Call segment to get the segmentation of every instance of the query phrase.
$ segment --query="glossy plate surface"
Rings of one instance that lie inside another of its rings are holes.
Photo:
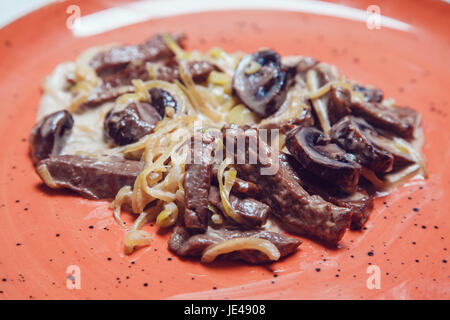
[[[83,17],[108,8],[129,4],[129,1],[85,1],[56,2],[32,13],[0,30],[0,93],[2,107],[0,122],[0,299],[106,299],[110,298],[141,299],[188,298],[199,299],[388,299],[449,298],[450,200],[449,72],[450,44],[450,5],[442,1],[377,1],[381,14],[396,20],[385,20],[380,29],[369,30],[363,18],[370,1],[344,1],[339,9],[331,6],[331,14],[324,11],[323,3],[302,5],[299,11],[274,10],[269,7],[264,10],[218,10],[155,18],[138,23],[89,36],[76,36],[67,27],[68,5],[78,3]],[[337,66],[350,78],[382,88],[387,97],[395,97],[399,104],[412,106],[421,112],[426,140],[424,151],[428,161],[429,179],[411,182],[385,198],[377,200],[366,230],[359,232],[347,232],[339,248],[332,250],[306,239],[296,254],[272,265],[250,266],[237,263],[224,263],[207,266],[191,260],[181,260],[167,250],[168,233],[151,226],[146,227],[154,237],[152,245],[129,256],[123,254],[124,231],[114,222],[108,203],[85,200],[69,192],[50,192],[41,184],[28,156],[28,135],[33,125],[41,93],[40,84],[58,63],[73,59],[87,47],[112,42],[136,43],[160,31],[184,31],[189,36],[187,48],[205,50],[213,46],[249,52],[264,46],[274,48],[282,54],[309,55]],[[81,289],[69,290],[66,285],[69,266],[79,266]],[[371,264],[380,268],[381,289],[369,289],[367,284]]]

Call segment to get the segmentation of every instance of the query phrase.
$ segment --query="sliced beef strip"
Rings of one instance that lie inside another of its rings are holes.
[[[137,141],[142,137],[152,132],[156,125],[162,118],[158,111],[150,103],[144,102],[132,102],[122,110],[115,110],[115,108],[109,111],[104,120],[104,132],[106,137],[114,141],[115,145],[126,145]]]
[[[388,107],[380,103],[364,102],[355,102],[350,105],[351,113],[356,116],[361,117],[373,125],[389,131],[406,139],[412,139],[414,135],[414,131],[418,126],[420,122],[420,115],[414,110],[408,107],[404,107],[396,106]]]
[[[231,190],[232,193],[242,196],[247,196],[251,197],[256,195],[258,192],[258,187],[256,184],[236,177]],[[217,169],[213,169],[212,173],[213,177],[213,182],[215,182],[215,185],[218,185],[217,178],[217,173],[218,173]]]
[[[239,177],[257,184],[260,191],[258,199],[271,207],[272,214],[280,219],[287,230],[297,233],[314,237],[335,245],[343,236],[351,221],[351,213],[349,209],[336,206],[317,195],[309,195],[293,176],[280,159],[279,155],[275,152],[250,129],[245,131],[235,126],[223,127],[226,140],[233,139],[235,145],[238,138],[248,142],[245,152],[246,159],[258,159],[257,164],[235,164]],[[258,146],[257,150],[251,146]],[[227,140],[226,145],[231,145]]]
[[[196,133],[191,139],[190,144],[190,157],[187,159],[185,167],[185,176],[183,185],[185,194],[184,196],[185,204],[185,209],[183,217],[184,224],[186,228],[195,232],[205,232],[208,225],[209,210],[208,205],[208,199],[211,182],[211,174],[216,140],[213,135]]]
[[[44,182],[49,186],[53,188],[65,188],[73,190],[79,193],[86,198],[99,199],[112,199],[123,186],[133,186],[137,177],[143,169],[144,165],[143,162],[128,160],[118,157],[111,157],[99,159],[77,155],[60,155],[51,157],[40,162],[37,170]]]
[[[343,117],[350,113],[351,95],[350,91],[344,88],[340,87],[331,87],[327,107],[330,124],[332,125],[339,121]]]
[[[124,86],[115,88],[111,88],[106,86],[101,86],[94,90],[94,91],[82,104],[79,108],[81,110],[92,108],[96,107],[104,103],[113,101],[121,95],[134,92],[134,86]]]
[[[145,62],[135,63],[137,64],[132,63],[128,65],[123,69],[115,73],[108,75],[102,77],[103,85],[105,89],[118,87],[123,86],[128,86],[132,85],[132,80],[137,79],[144,81],[150,80],[150,76]]]
[[[330,186],[330,184],[307,171],[290,155],[283,153],[280,157],[283,164],[300,185],[310,194],[314,195],[318,195],[325,200],[334,204],[340,207],[350,208],[352,217],[351,222],[351,229],[361,229],[367,221],[373,208],[373,196],[359,185],[355,192],[350,195]]]
[[[139,61],[139,62],[129,64],[125,67],[114,73],[102,76],[102,81],[105,88],[113,88],[121,86],[131,85],[133,79],[139,79],[143,81],[147,81],[151,79],[149,72],[149,70],[152,66],[150,62],[143,62]],[[177,61],[173,59],[167,59],[169,60],[159,61],[153,64],[153,70],[152,79],[173,82],[176,80],[180,80],[179,67]],[[217,68],[207,61],[189,61],[187,65],[194,82],[199,83],[206,81],[211,72]]]
[[[33,163],[35,166],[42,160],[60,153],[65,145],[67,140],[71,133],[74,122],[72,115],[67,110],[63,110],[52,113],[46,116],[42,119],[33,127],[30,138],[30,152]]]
[[[134,92],[134,88],[132,85],[132,80],[138,79],[143,81],[147,81],[151,79],[147,66],[148,63],[140,62],[135,64],[131,63],[116,73],[108,74],[102,77],[102,82],[87,99],[80,108],[90,108],[95,107],[103,103],[115,100],[120,95]],[[154,70],[155,74],[153,75],[154,79],[173,82],[180,79],[177,62],[172,59],[163,62],[159,62]],[[215,68],[213,65],[206,61],[190,61],[187,66],[195,83],[205,82],[209,75]]]
[[[255,227],[260,227],[266,223],[270,210],[270,207],[263,203],[252,198],[247,197],[243,198],[238,197],[230,193],[229,199],[232,207],[234,211],[244,222],[243,224],[248,227],[254,228]],[[208,199],[210,204],[217,208],[224,213],[224,208],[221,201],[220,193],[219,188],[215,186],[211,186],[209,191],[209,195]]]
[[[377,147],[373,142],[370,137],[377,133],[374,128],[361,118],[351,116],[347,116],[343,118],[332,127],[330,133],[332,140],[345,150],[355,155],[357,162],[373,171],[382,173],[391,171],[394,163],[394,158],[392,154],[383,149]],[[366,134],[368,130],[373,134]]]
[[[156,34],[143,43],[136,45],[127,45],[119,47],[103,52],[98,53],[90,62],[90,64],[100,76],[115,73],[119,71],[132,61],[154,61],[172,58],[174,54],[167,45],[162,34]],[[182,46],[185,38],[185,34],[176,34],[171,36],[178,45]]]
[[[247,237],[263,239],[270,241],[277,247],[280,252],[280,256],[284,257],[295,252],[302,241],[300,240],[288,237],[282,234],[273,232],[260,230],[256,231],[246,231],[208,228],[206,233],[200,234],[193,234],[181,226],[176,226],[169,240],[169,249],[180,256],[190,256],[197,257],[201,256],[205,249],[209,247],[230,239]],[[261,252],[254,250],[242,250],[222,255],[222,260],[241,260],[252,263],[259,263],[270,262],[266,255]]]

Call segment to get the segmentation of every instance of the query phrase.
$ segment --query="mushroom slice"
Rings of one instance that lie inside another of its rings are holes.
[[[361,170],[361,166],[354,161],[354,156],[348,154],[336,144],[332,143],[330,137],[324,134],[316,128],[308,127],[299,127],[289,133],[286,139],[286,146],[295,159],[301,163],[304,168],[327,181],[336,185],[346,192],[354,192],[358,183]]]
[[[233,77],[232,85],[234,93],[246,106],[257,114],[262,117],[266,117],[274,113],[281,105],[286,98],[287,90],[287,76],[286,72],[282,70],[280,56],[275,51],[269,50],[263,50],[243,57],[239,64]]]
[[[67,110],[61,110],[48,115],[39,121],[32,130],[30,138],[31,152],[31,157],[34,165],[38,165],[39,161],[51,157],[49,156],[57,155],[61,152],[72,130],[74,122],[72,115]]]
[[[346,116],[334,125],[331,129],[330,135],[333,141],[345,150],[355,155],[357,162],[366,167],[376,172],[388,172],[392,170],[394,159],[393,155],[384,149],[378,147],[369,139],[376,134],[374,129],[363,119],[350,116]],[[373,131],[373,135],[369,133]]]
[[[164,117],[166,109],[167,108],[173,108],[175,112],[176,110],[177,112],[177,102],[175,98],[167,91],[163,89],[156,87],[149,89],[149,93],[151,97],[151,102],[152,106],[156,109],[161,116],[162,117]]]
[[[106,137],[114,141],[115,145],[125,145],[135,142],[152,131],[157,123],[162,118],[157,109],[147,102],[133,101],[127,105],[121,110],[120,105],[116,105],[113,109],[109,111],[104,120],[104,132]]]

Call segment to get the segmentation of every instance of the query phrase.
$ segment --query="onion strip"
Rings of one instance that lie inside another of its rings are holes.
[[[219,165],[218,172],[217,176],[219,184],[219,188],[221,200],[226,215],[236,222],[243,223],[242,219],[237,215],[232,207],[229,197],[231,190],[236,179],[236,171],[233,167],[225,174],[225,170],[232,162],[231,158],[227,158]],[[225,176],[225,184],[223,179]]]
[[[203,253],[201,259],[202,263],[210,263],[215,260],[217,256],[224,254],[242,250],[256,250],[262,252],[272,261],[280,260],[279,259],[281,255],[277,247],[271,242],[265,239],[255,238],[233,238],[208,247]]]

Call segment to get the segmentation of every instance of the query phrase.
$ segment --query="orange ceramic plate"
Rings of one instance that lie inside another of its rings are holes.
[[[369,30],[365,22],[331,16],[339,10],[326,15],[282,10],[253,10],[201,12],[153,19],[88,37],[77,37],[66,27],[68,3],[63,1],[48,6],[32,13],[0,30],[0,95],[2,105],[0,119],[0,299],[51,299],[107,299],[111,298],[142,299],[186,298],[243,299],[386,299],[449,298],[450,200],[449,80],[450,36],[450,6],[442,1],[376,1],[383,15],[408,24],[406,30],[398,30],[385,19],[381,29]],[[152,226],[145,227],[155,236],[152,245],[129,256],[123,254],[124,231],[114,222],[107,202],[88,201],[68,192],[51,192],[42,185],[28,157],[28,135],[33,125],[41,93],[40,84],[58,63],[73,59],[86,48],[115,41],[136,43],[160,31],[184,31],[189,35],[188,48],[204,50],[216,45],[228,50],[252,51],[262,46],[272,47],[284,55],[295,54],[309,55],[338,66],[350,78],[382,88],[387,96],[395,97],[400,104],[413,106],[422,114],[426,141],[424,152],[428,160],[429,180],[412,182],[384,198],[377,200],[366,230],[347,232],[339,248],[330,249],[306,239],[296,254],[272,265],[250,266],[238,263],[225,263],[209,266],[190,260],[183,260],[170,253],[167,248],[168,234]],[[69,1],[79,5],[83,16],[114,6],[123,5],[130,1],[86,1]],[[81,288],[70,289],[66,286],[69,266],[78,266],[80,273],[75,277]],[[373,270],[368,266],[378,266],[380,273],[380,289],[368,287],[367,281]],[[356,5],[364,13],[370,1],[345,1],[344,6]],[[346,7],[343,12],[353,12]]]

